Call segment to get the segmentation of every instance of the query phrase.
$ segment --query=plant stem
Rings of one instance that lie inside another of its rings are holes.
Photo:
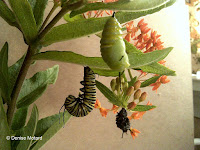
[[[39,31],[39,34],[40,32],[45,26],[51,16],[58,6],[59,5],[54,4],[54,5],[50,11],[48,15],[42,25]]]
[[[82,0],[78,2],[70,5],[69,6],[67,2],[60,11],[52,20],[39,35],[38,39],[39,37],[39,41],[40,40],[45,36],[47,32],[49,32],[52,27],[65,15],[68,11],[76,9],[80,7],[84,4],[84,1]]]
[[[128,71],[131,81],[133,79],[130,69],[128,69]]]
[[[15,110],[16,102],[22,86],[25,78],[27,74],[27,73],[32,61],[31,58],[34,53],[34,52],[36,48],[34,48],[30,46],[29,45],[26,56],[23,63],[17,79],[11,95],[11,100],[8,106],[7,115],[8,125],[11,126],[13,115]]]

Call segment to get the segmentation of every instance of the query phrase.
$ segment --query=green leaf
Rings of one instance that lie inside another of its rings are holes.
[[[33,10],[35,20],[36,20],[37,27],[40,28],[41,25],[43,21],[44,13],[48,0],[36,0],[36,3]]]
[[[88,11],[97,10],[113,10],[130,11],[142,11],[155,8],[165,4],[169,1],[167,0],[150,0],[152,1],[147,0],[137,1],[123,0],[119,0],[119,1],[111,3],[104,3],[100,2],[94,3],[89,3],[83,6],[82,8],[75,11],[72,11],[70,15],[72,17],[78,14],[80,14],[84,13]]]
[[[88,57],[78,54],[75,53],[70,51],[48,51],[40,53],[39,53],[33,56],[32,59],[39,60],[48,60],[59,61],[64,62],[77,64],[85,66],[88,66],[92,68],[103,69],[109,69],[109,68],[106,63],[105,63],[101,57]]]
[[[64,114],[62,113],[58,114],[54,114],[56,115],[49,116],[38,121],[36,130],[35,135],[37,137],[41,136],[55,123],[59,120],[60,120],[60,117]]]
[[[51,31],[47,33],[41,41],[42,46],[46,46],[52,44],[56,42],[60,42],[62,41],[69,40],[82,37],[84,36],[88,36],[88,35],[97,33],[103,30],[104,26],[106,22],[110,17],[104,17],[100,18],[93,18],[82,20],[77,21],[65,24],[60,25],[53,28],[52,29]],[[169,2],[160,6],[155,8],[156,9],[151,9],[143,11],[133,12],[118,12],[116,13],[116,17],[120,23],[124,23],[146,15],[154,13],[161,10],[162,9],[171,5],[176,1],[174,0],[170,0]]]
[[[50,68],[45,71],[39,72],[34,75],[34,76],[29,79],[26,79],[23,84],[21,91],[18,98],[17,104],[17,108],[19,108],[27,106],[31,104],[41,96],[46,89],[49,84],[54,84],[57,78],[58,74],[59,66],[57,65],[53,66],[55,67]]]
[[[28,107],[25,107],[17,109],[14,115],[12,122],[11,129],[14,130],[18,130],[25,126],[28,111]]]
[[[161,75],[176,76],[176,75],[175,71],[172,70],[158,63],[154,63],[144,66],[138,67],[145,72],[157,74]]]
[[[13,13],[9,8],[4,1],[0,0],[0,15],[9,25],[14,26],[16,25],[16,19]]]
[[[147,105],[138,105],[133,109],[131,110],[133,111],[137,111],[142,112],[143,111],[147,111],[151,109],[156,108],[156,106],[152,105],[153,106]]]
[[[151,84],[156,82],[161,76],[155,76],[153,77],[152,77],[148,79],[143,82],[142,82],[140,87],[145,87],[150,85]]]
[[[17,62],[8,68],[9,78],[9,83],[11,92],[12,91],[14,87],[16,81],[22,65],[24,60],[24,56],[22,56]]]
[[[67,22],[72,22],[77,21],[82,19],[86,19],[82,16],[84,15],[77,15],[71,18],[70,19],[70,14],[66,14],[65,13],[64,18]]]
[[[132,86],[133,86],[137,79],[137,76],[136,76],[132,79],[131,80],[129,83],[128,81],[129,87]]]
[[[8,43],[6,42],[1,50],[0,55],[0,87],[2,96],[5,102],[8,102],[10,99],[10,92],[8,78],[9,77],[8,70]]]
[[[139,67],[139,68],[145,72],[157,74],[164,75],[170,75],[174,76],[175,75],[175,71],[172,70],[158,63],[153,63],[151,64],[146,65]],[[126,47],[126,51],[128,54],[131,53],[135,53],[139,55],[140,54],[144,54],[139,50],[132,44],[128,42],[124,39],[124,40]],[[135,69],[137,69],[136,67]]]
[[[10,138],[10,133],[9,128],[7,122],[7,118],[4,110],[3,103],[1,96],[0,97],[0,121],[1,119],[0,124],[0,132],[1,130],[0,139],[1,139],[0,142],[0,149],[3,150],[10,150],[11,148],[11,144],[10,140],[7,140],[6,137],[9,136]]]
[[[27,124],[23,129],[22,132],[23,132],[22,137],[27,137],[25,138],[32,137],[33,137],[35,132],[38,120],[38,114],[39,116],[37,107],[34,103],[33,109],[32,107],[32,112],[29,120]],[[32,140],[31,139],[27,139],[25,140],[21,140],[18,146],[17,145],[17,150],[25,150],[30,148]]]
[[[80,64],[78,65],[88,66],[94,69],[102,69],[111,70],[103,60],[102,57],[88,57],[69,51],[47,51],[35,55],[34,57],[33,55],[33,59],[38,60],[49,60],[65,62],[69,63]],[[154,51],[149,53],[140,53],[130,52],[128,55],[130,64],[130,68],[133,68],[142,66],[156,62],[161,60],[167,56],[171,50],[173,48],[166,48],[166,49]]]
[[[48,127],[48,130],[43,134],[42,139],[43,140],[40,140],[36,143],[32,149],[33,150],[37,150],[42,147],[42,146],[48,142],[48,140],[52,138],[63,126],[63,124],[58,122],[60,121],[59,120],[53,124],[52,125],[49,129]],[[67,120],[68,121],[71,116],[66,110],[64,118],[66,124]],[[63,120],[63,116],[62,115],[60,119]]]
[[[120,100],[119,99],[115,94],[116,93],[113,93],[110,89],[100,82],[96,80],[96,86],[101,92],[109,101],[110,102],[115,105],[120,106],[122,105]]]
[[[99,69],[91,68],[95,74],[97,74],[101,76],[102,76],[111,77],[109,76],[114,77],[119,76],[119,72],[111,70],[101,69]]]
[[[32,10],[30,5],[28,1],[26,0],[9,0],[9,2],[14,13],[17,18],[17,19],[22,31],[27,43],[31,43],[31,41],[34,41],[37,35],[37,29],[36,24]]]
[[[132,53],[132,52],[128,54],[130,66],[130,68],[138,67],[148,65],[159,61],[164,59],[171,51],[174,48],[170,47],[162,50],[158,50],[148,53]]]

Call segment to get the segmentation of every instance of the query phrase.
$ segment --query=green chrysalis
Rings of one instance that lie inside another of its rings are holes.
[[[111,69],[117,71],[121,72],[123,71],[130,66],[128,56],[126,52],[126,49],[124,41],[123,41],[121,28],[122,28],[120,24],[115,17],[113,12],[113,16],[106,22],[102,35],[101,42],[100,40],[101,46],[101,54],[103,59]]]

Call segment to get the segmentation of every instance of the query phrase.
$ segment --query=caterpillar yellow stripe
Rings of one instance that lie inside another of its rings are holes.
[[[126,52],[126,49],[125,44],[123,40],[121,28],[122,28],[120,24],[115,17],[113,12],[113,15],[106,23],[103,30],[102,37],[100,42],[101,46],[100,45],[101,50],[101,54],[103,59],[111,69],[117,71],[121,72],[123,71],[130,66],[128,56]]]

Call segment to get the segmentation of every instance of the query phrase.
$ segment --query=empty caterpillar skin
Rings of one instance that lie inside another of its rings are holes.
[[[126,134],[129,129],[130,131],[130,122],[127,116],[127,112],[125,108],[122,108],[118,114],[116,116],[116,121],[117,127],[121,129],[123,131],[122,136],[123,139],[123,133],[126,132]]]

